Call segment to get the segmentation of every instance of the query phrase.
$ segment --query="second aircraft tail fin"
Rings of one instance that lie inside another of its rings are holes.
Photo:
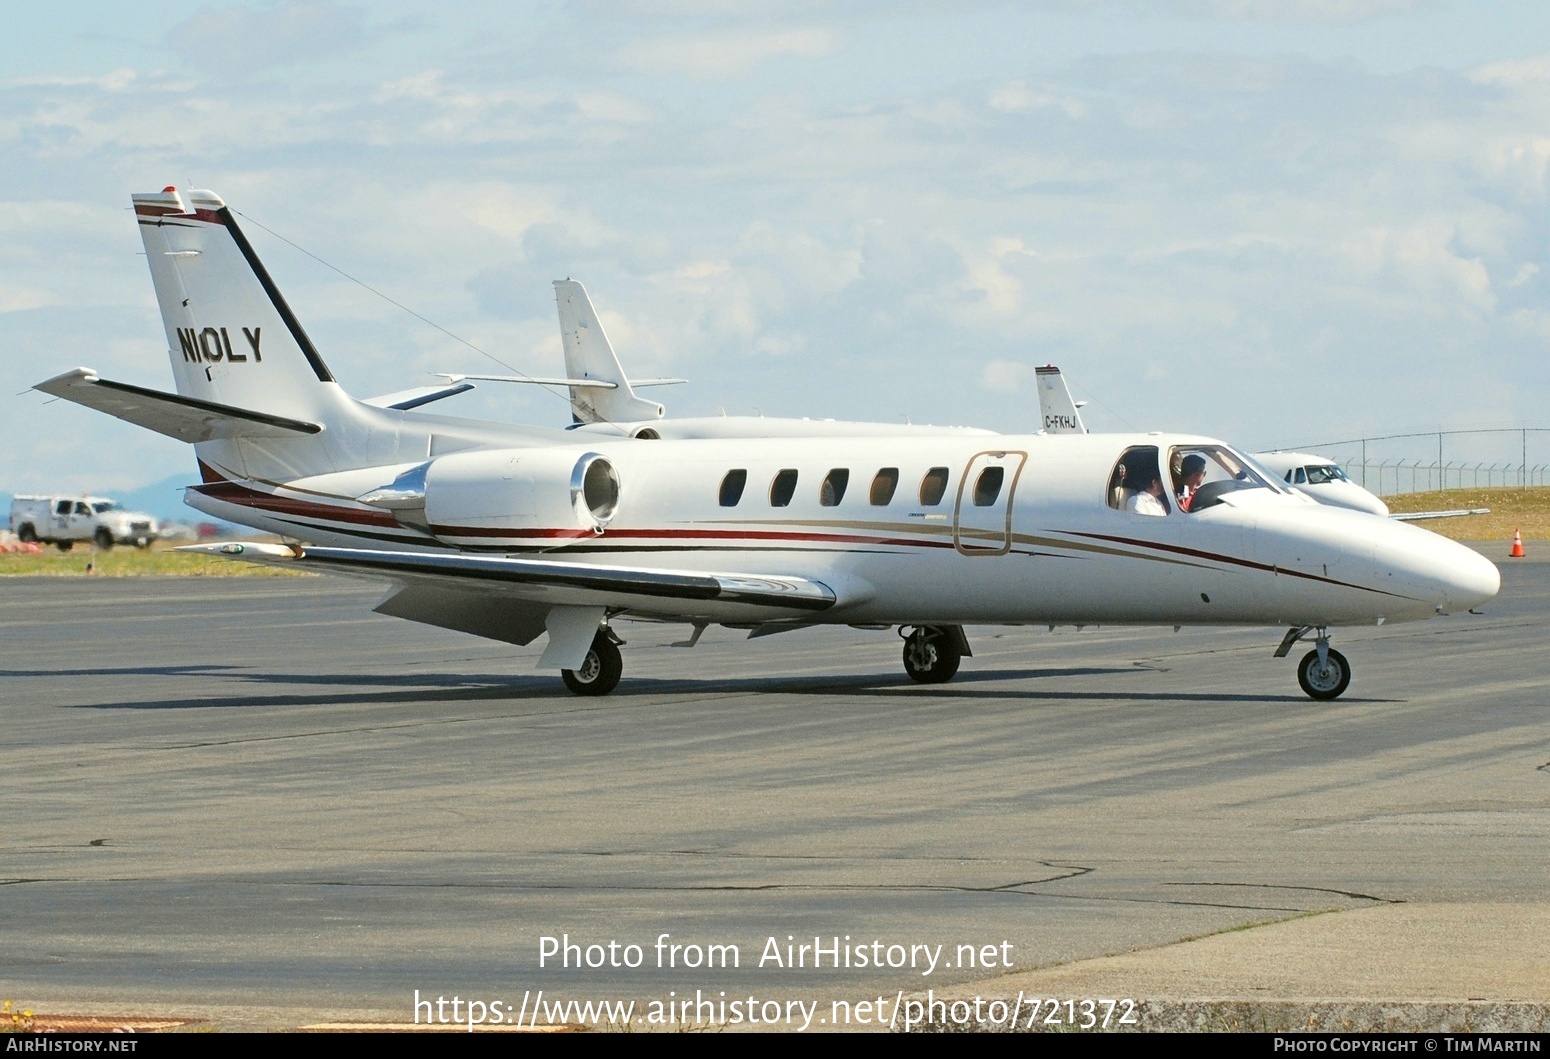
[[[577,423],[616,423],[658,419],[666,413],[663,405],[636,396],[582,284],[568,279],[554,282],[567,374],[572,383],[570,389],[573,417]],[[577,385],[582,379],[591,385]]]
[[[1043,430],[1048,433],[1088,433],[1059,368],[1051,364],[1036,368],[1037,386]]]

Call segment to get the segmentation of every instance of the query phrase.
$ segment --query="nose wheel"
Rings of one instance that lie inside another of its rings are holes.
[[[1311,633],[1316,633],[1316,649],[1305,654],[1298,666],[1298,681],[1303,691],[1312,698],[1320,700],[1333,700],[1345,692],[1351,680],[1351,667],[1345,656],[1329,647],[1329,637],[1325,627],[1295,626],[1289,629],[1275,653],[1275,657],[1285,657],[1295,643]]]
[[[1320,700],[1332,700],[1337,698],[1349,687],[1351,671],[1348,661],[1340,652],[1326,647],[1321,660],[1319,650],[1310,651],[1302,659],[1298,668],[1298,681],[1303,691],[1312,698]]]

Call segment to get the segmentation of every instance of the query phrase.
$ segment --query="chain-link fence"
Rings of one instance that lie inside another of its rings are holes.
[[[1303,444],[1278,446],[1282,450],[1315,453],[1338,461],[1352,480],[1379,495],[1464,488],[1544,486],[1550,483],[1550,428],[1518,427],[1397,434]]]

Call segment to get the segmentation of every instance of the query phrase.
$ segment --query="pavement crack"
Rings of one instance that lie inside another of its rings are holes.
[[[1224,882],[1167,882],[1165,886],[1213,887],[1227,887],[1251,889],[1264,889],[1322,893],[1383,904],[1402,904],[1407,902],[1403,899],[1383,897],[1365,893],[1334,888],[1310,886],[1277,884]]]

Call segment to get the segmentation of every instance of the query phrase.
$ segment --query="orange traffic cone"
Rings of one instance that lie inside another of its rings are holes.
[[[1523,544],[1520,531],[1515,529],[1514,538],[1511,549],[1509,553],[1509,557],[1520,558],[1526,555]]]

